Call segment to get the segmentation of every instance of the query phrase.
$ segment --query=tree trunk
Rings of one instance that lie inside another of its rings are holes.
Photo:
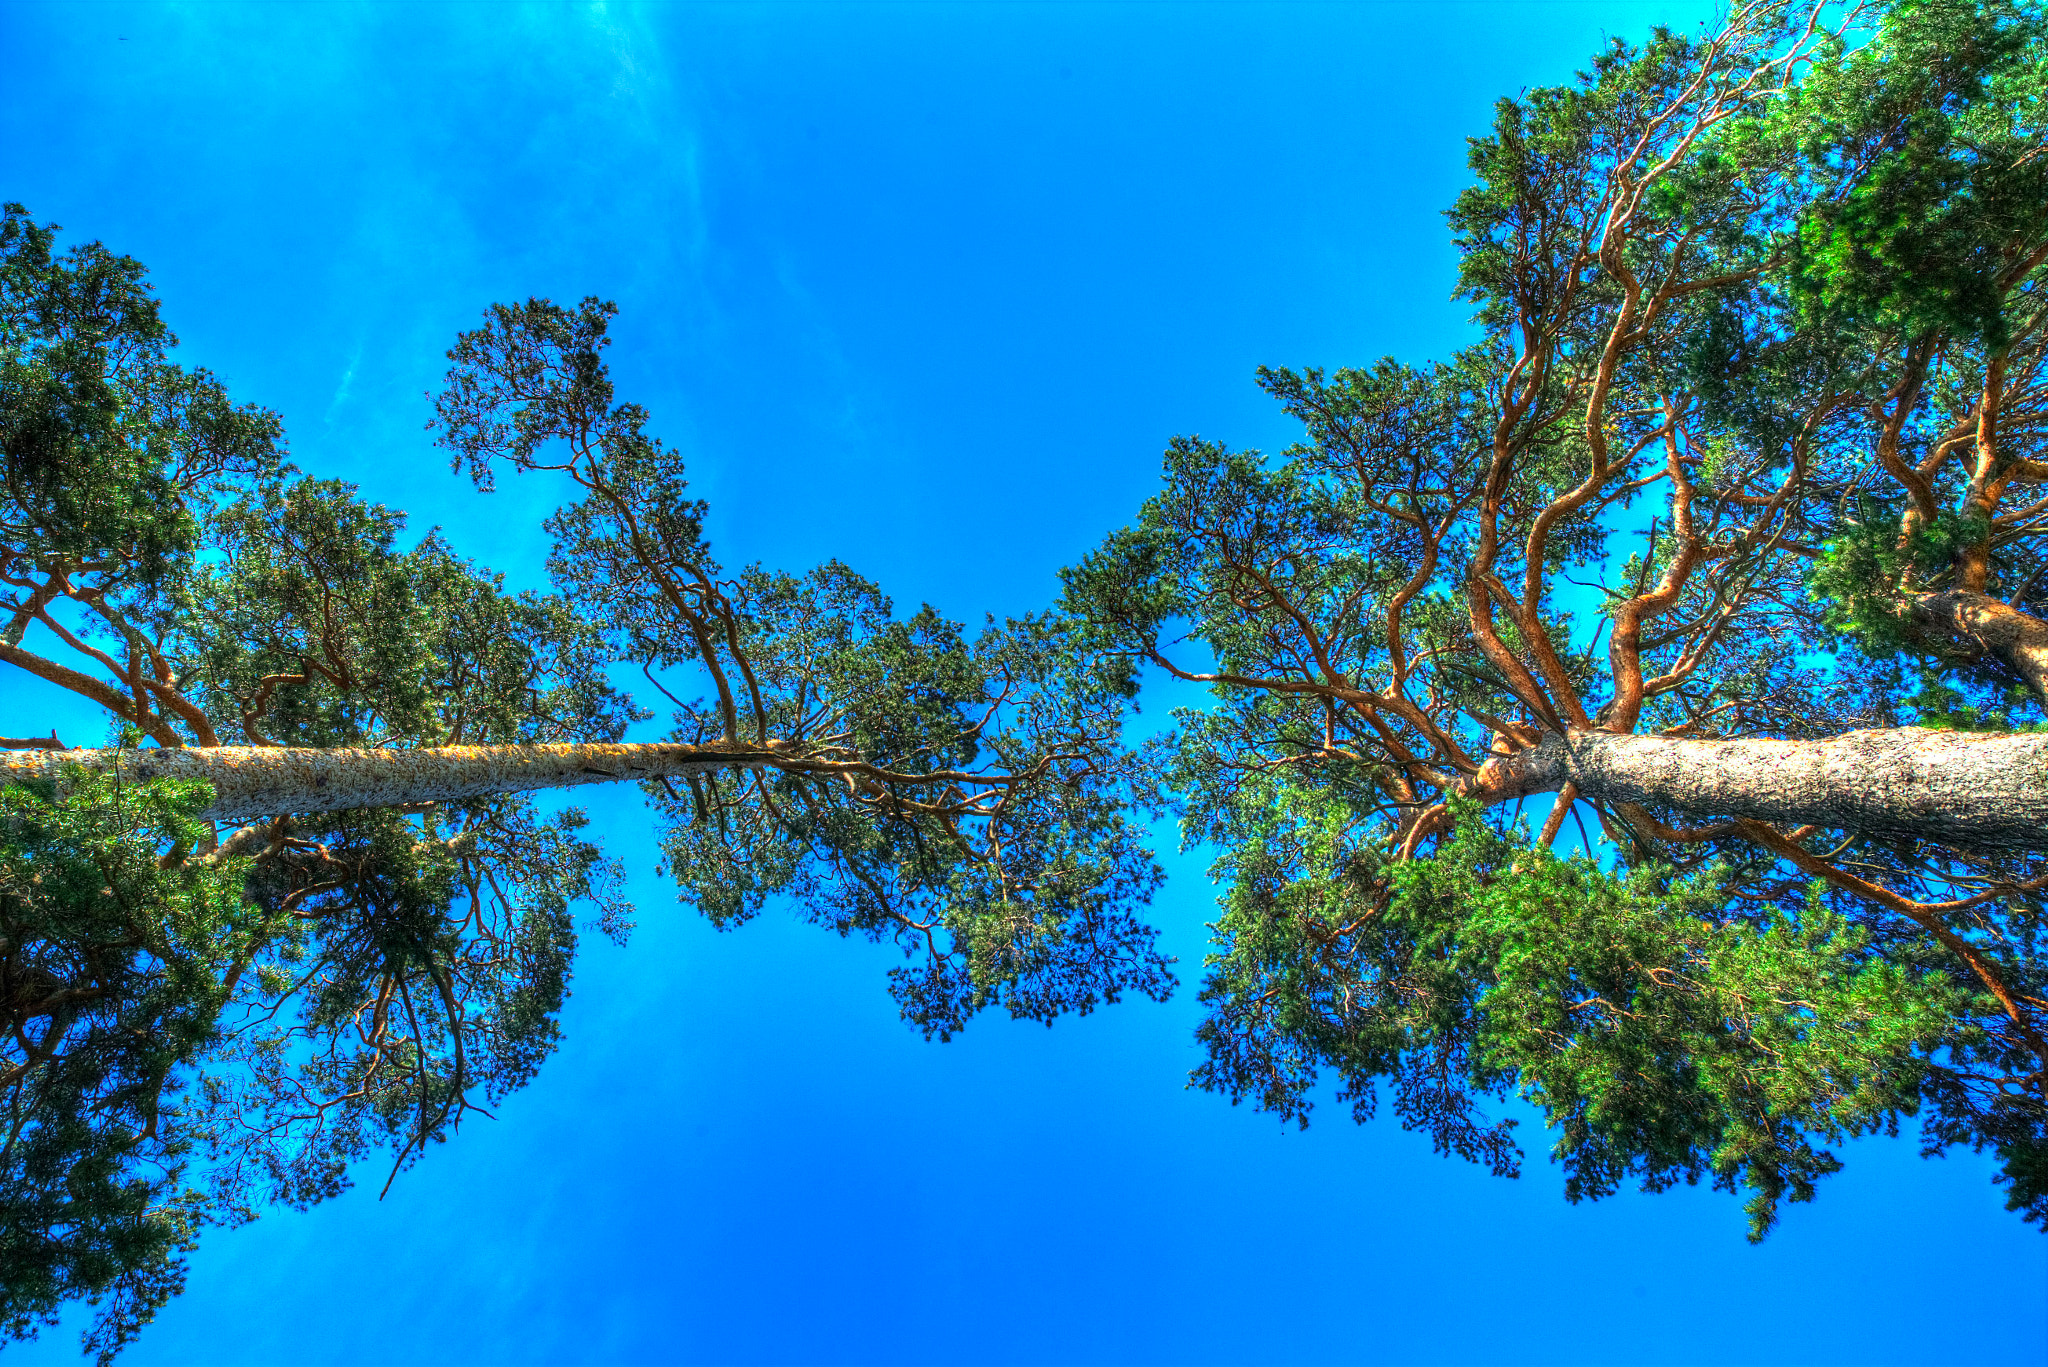
[[[1700,740],[1574,730],[1502,761],[1508,790],[1525,794],[1558,790],[1570,782],[1587,800],[1669,807],[1694,818],[1743,817],[1779,824],[1804,824],[1931,840],[1981,850],[2048,851],[2048,734],[1975,734],[1907,727],[1853,732],[1825,740]]]
[[[260,747],[159,748],[112,750],[20,750],[0,752],[0,781],[53,780],[62,786],[66,766],[78,765],[135,780],[156,778],[201,779],[213,785],[217,799],[202,815],[209,819],[238,822],[279,815],[407,805],[607,782],[675,777],[694,771],[759,766],[782,756],[778,746],[590,743],[385,750]]]
[[[2048,704],[2048,624],[1987,595],[1958,589],[1913,595],[1906,603],[1906,619],[1913,632],[1937,653],[1973,660],[1993,660],[2025,681],[2039,699]]]
[[[1659,805],[1696,817],[1745,817],[1780,824],[1807,824],[1934,840],[1979,850],[2048,851],[2048,734],[1971,734],[1916,728],[1857,731],[1826,740],[1699,740],[1575,730],[1505,760],[1490,792],[1512,796],[1557,791],[1568,783],[1590,801]],[[464,799],[513,792],[679,776],[695,771],[784,764],[793,758],[779,742],[768,746],[605,743],[386,750],[239,747],[0,752],[0,781],[62,780],[66,766],[78,765],[135,779],[202,779],[214,785],[216,800],[203,815],[219,821]]]

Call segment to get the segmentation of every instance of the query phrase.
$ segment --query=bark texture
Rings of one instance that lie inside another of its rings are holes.
[[[1558,791],[1568,784],[1589,801],[1660,805],[1696,817],[1746,818],[1781,824],[1811,824],[1930,839],[1977,849],[2048,850],[2048,734],[1984,735],[1898,727],[1854,732],[1826,740],[1704,740],[1573,730],[1499,762],[1498,778],[1484,785],[1494,798]],[[604,743],[385,750],[242,747],[0,751],[0,781],[51,780],[61,784],[66,766],[78,765],[138,780],[169,777],[206,780],[218,795],[204,815],[221,821],[451,800],[587,784],[678,777],[693,771],[786,764],[792,757],[773,741],[769,746]]]
[[[66,766],[79,765],[136,780],[156,778],[201,779],[213,785],[217,801],[202,814],[212,820],[248,821],[259,817],[406,805],[606,782],[679,777],[692,771],[759,766],[779,756],[776,746],[590,743],[390,750],[241,747],[49,750],[0,751],[0,781],[53,780],[61,786]]]
[[[1568,783],[1594,802],[1662,805],[1696,818],[1746,818],[1778,824],[1814,825],[1928,839],[1980,850],[2048,851],[2048,734],[1972,734],[1913,728],[1854,731],[1825,740],[1703,740],[1574,730],[1504,761],[1524,793],[1556,791]]]
[[[1908,603],[1909,622],[1937,648],[1969,657],[1994,659],[2025,681],[2038,698],[2048,703],[2048,624],[1985,594],[1957,589],[1916,595]]]

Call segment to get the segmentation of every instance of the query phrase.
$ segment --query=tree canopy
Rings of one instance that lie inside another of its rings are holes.
[[[2009,847],[1988,828],[2041,785],[2040,724],[2043,347],[2048,174],[2041,95],[2048,62],[2038,7],[1931,3],[1890,6],[1864,42],[1793,6],[1748,5],[1717,34],[1613,44],[1576,84],[1499,102],[1493,131],[1470,142],[1474,183],[1449,211],[1482,340],[1437,366],[1261,372],[1261,384],[1305,426],[1305,440],[1274,459],[1190,437],[1168,449],[1165,490],[1067,579],[1067,602],[1105,644],[1214,689],[1159,762],[1229,888],[1207,986],[1205,1085],[1299,1116],[1319,1069],[1334,1069],[1362,1118],[1385,1082],[1400,1115],[1449,1150],[1513,1170],[1511,1137],[1478,1103],[1520,1089],[1555,1123],[1572,1195],[1703,1178],[1749,1190],[1754,1234],[1838,1162],[1823,1146],[1920,1111],[1930,1144],[1989,1144],[2004,1159],[2010,1203],[2034,1221],[2048,1214],[2039,850]],[[1935,746],[1941,759],[1890,775],[1903,788],[1999,755],[2003,780],[1944,804],[1973,829],[1868,821],[1791,772],[1825,738],[1847,759]],[[1549,790],[1560,794],[1530,838],[1473,819]],[[1607,857],[1551,855],[1566,821],[1592,818]],[[1798,818],[1770,824],[1740,809],[1770,799]],[[1719,777],[1744,800],[1701,795]],[[1731,746],[1741,736],[1810,744]]]
[[[103,709],[107,737],[15,736],[0,828],[0,1325],[28,1337],[78,1298],[100,1305],[87,1347],[110,1358],[179,1287],[198,1230],[332,1195],[374,1154],[387,1184],[476,1110],[530,1081],[554,1046],[578,925],[627,934],[614,863],[573,806],[544,816],[532,788],[641,779],[681,901],[728,927],[774,904],[904,951],[888,987],[910,1024],[943,1040],[988,1008],[1039,1021],[1177,985],[1144,914],[1159,880],[1146,822],[1173,817],[1221,883],[1197,1084],[1304,1122],[1323,1075],[1364,1121],[1382,1098],[1442,1150],[1511,1174],[1524,1159],[1497,1102],[1520,1094],[1551,1124],[1569,1199],[1704,1180],[1746,1195],[1752,1239],[1841,1165],[1831,1146],[1917,1117],[1927,1146],[1995,1151],[2011,1209],[2048,1224],[2048,963],[2043,962],[2048,744],[2048,14],[2005,0],[1910,0],[1854,12],[1758,0],[1709,31],[1611,43],[1573,83],[1500,101],[1449,218],[1478,340],[1442,362],[1258,373],[1304,436],[1275,455],[1176,437],[1158,494],[1063,578],[1050,611],[969,630],[831,563],[800,573],[717,563],[678,456],[611,385],[605,302],[500,304],[454,343],[433,430],[482,496],[498,477],[553,470],[577,491],[549,520],[551,594],[514,594],[434,533],[404,545],[403,516],[289,463],[279,421],[177,364],[141,266],[93,242],[65,249],[19,205],[0,218],[0,659]],[[1122,726],[1147,670],[1208,688],[1165,735],[1127,744]],[[448,781],[546,752],[555,777]],[[225,787],[300,763],[310,788]],[[663,740],[625,743],[661,709]],[[345,795],[374,768],[376,800]]]

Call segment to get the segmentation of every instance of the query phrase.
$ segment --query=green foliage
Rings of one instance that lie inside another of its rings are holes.
[[[1916,649],[1917,643],[1903,617],[1900,587],[1946,568],[1953,561],[1957,548],[1972,539],[1976,530],[1946,511],[1933,524],[1920,527],[1902,540],[1899,533],[1900,507],[1865,500],[1836,537],[1823,545],[1808,574],[1808,592],[1821,609],[1823,623],[1838,641],[1852,643],[1870,658],[1881,659]]]
[[[2013,728],[2033,704],[1912,616],[1913,595],[1960,584],[2026,608],[2045,582],[2039,509],[1995,513],[2005,485],[2039,484],[2048,281],[2048,28],[2038,4],[1898,0],[1858,32],[1815,36],[1792,0],[1762,0],[1719,33],[1611,43],[1575,81],[1502,101],[1449,217],[1481,339],[1440,365],[1259,371],[1304,439],[1272,457],[1189,436],[1168,446],[1161,492],[1065,577],[1058,611],[969,629],[830,562],[802,574],[719,565],[682,461],[608,375],[610,303],[497,305],[454,345],[434,427],[482,492],[500,467],[562,474],[576,492],[546,523],[557,595],[513,594],[430,530],[407,547],[405,515],[284,465],[279,421],[178,366],[140,265],[5,209],[0,230],[0,656],[103,706],[133,743],[394,747],[619,739],[650,716],[606,677],[627,663],[669,702],[668,739],[725,749],[725,767],[647,786],[680,900],[730,928],[783,901],[823,927],[901,948],[890,986],[906,1020],[942,1039],[986,1009],[1036,1021],[1175,986],[1143,913],[1161,878],[1136,817],[1170,810],[1225,882],[1196,1082],[1303,1121],[1326,1069],[1360,1120],[1380,1101],[1442,1149],[1513,1175],[1522,1156],[1495,1104],[1519,1095],[1552,1126],[1570,1200],[1702,1181],[1747,1194],[1752,1239],[1839,1166],[1833,1147],[1919,1115],[1928,1144],[1995,1150],[2015,1209],[2048,1223],[2048,1114],[2033,1004],[2048,999],[2040,866],[1818,826],[1789,836],[1841,876],[1831,893],[1728,826],[1672,834],[1655,802],[1594,804],[1610,858],[1558,857],[1476,805],[1520,800],[1510,753],[1567,728],[1811,737],[1876,725]],[[80,779],[67,794],[0,791],[0,1099],[0,1331],[27,1336],[79,1297],[103,1305],[87,1346],[111,1356],[175,1290],[200,1228],[330,1196],[374,1153],[397,1175],[484,1104],[528,1083],[557,1043],[582,906],[617,937],[631,912],[575,809],[544,819],[524,797],[260,821],[217,853],[197,789]],[[1148,667],[1213,690],[1171,733],[1132,749],[1120,730]],[[1854,895],[1867,878],[1967,913],[1943,921]]]
[[[230,403],[220,383],[204,371],[185,371],[163,359],[175,340],[161,321],[140,264],[90,242],[59,253],[54,225],[37,225],[17,203],[0,209],[0,537],[19,560],[81,562],[114,555],[128,562],[130,579],[146,584],[196,547],[200,530],[186,490],[276,469],[280,428],[274,414]]]
[[[1945,971],[1888,954],[1814,894],[1804,907],[1731,918],[1724,869],[1678,878],[1650,866],[1619,874],[1491,829],[1468,803],[1459,809],[1457,834],[1430,858],[1389,867],[1349,843],[1342,806],[1313,791],[1280,789],[1251,810],[1266,812],[1217,868],[1232,877],[1202,998],[1212,1010],[1200,1033],[1210,1052],[1195,1081],[1305,1121],[1318,1071],[1333,1068],[1357,1114],[1369,1117],[1383,1081],[1404,1124],[1430,1133],[1437,1146],[1510,1174],[1519,1168],[1508,1121],[1487,1120],[1483,1102],[1518,1091],[1555,1130],[1568,1200],[1599,1198],[1634,1180],[1650,1191],[1707,1178],[1725,1190],[1748,1189],[1751,1239],[1770,1229],[1781,1200],[1805,1201],[1840,1161],[1824,1147],[1854,1135],[1887,1130],[1918,1109],[1929,1064],[1984,1005]]]
[[[209,715],[231,717],[243,743],[333,746],[480,744],[618,737],[640,713],[601,677],[607,657],[602,636],[560,597],[503,593],[500,578],[455,555],[439,532],[428,532],[409,553],[395,549],[406,520],[398,511],[366,503],[344,482],[301,478],[274,482],[209,511],[206,529],[210,559],[192,561],[173,589],[159,628],[199,678],[194,692]]]
[[[1611,840],[1607,862],[1561,858],[1489,825],[1472,803],[1525,797],[1503,755],[1570,726],[1702,737],[1819,736],[1899,724],[2017,730],[2039,713],[2005,662],[1915,614],[1924,596],[1960,586],[2042,615],[2041,419],[2045,25],[2040,6],[1990,2],[1879,5],[1844,34],[1807,33],[1808,6],[1744,6],[1723,32],[1612,43],[1575,82],[1502,101],[1449,217],[1482,341],[1442,367],[1260,373],[1305,437],[1274,459],[1187,437],[1167,448],[1162,492],[1065,578],[1064,608],[1087,622],[1093,647],[1211,687],[1149,756],[1191,843],[1211,844],[1226,892],[1206,984],[1202,1084],[1297,1119],[1326,1070],[1361,1120],[1386,1096],[1402,1122],[1499,1173],[1519,1169],[1511,1128],[1486,1103],[1521,1095],[1553,1126],[1572,1199],[1702,1180],[1749,1193],[1753,1237],[1836,1167],[1839,1143],[1918,1115],[1931,1150],[1962,1142],[1999,1153],[2014,1209],[2048,1220],[2039,1009],[2001,1004],[2041,1000],[2040,863],[1809,825],[1790,837],[1847,877],[1823,895],[1804,872],[1703,814],[1601,799],[1556,814],[1567,842]],[[1902,890],[1893,901],[1856,894],[1859,879]],[[1967,908],[1901,916],[1898,901]]]
[[[1479,304],[1479,321],[1495,327],[1512,317],[1516,308],[1537,312],[1580,286],[1571,253],[1533,253],[1531,239],[1555,236],[1581,248],[1596,242],[1606,210],[1605,163],[1645,119],[1680,95],[1702,55],[1698,41],[1660,26],[1640,48],[1614,38],[1572,85],[1539,88],[1496,102],[1492,133],[1468,140],[1468,165],[1476,182],[1460,194],[1446,215],[1460,251],[1458,296]],[[1675,216],[1713,224],[1720,233],[1739,228],[1748,215],[1731,211],[1728,201],[1704,202],[1696,188],[1694,195],[1662,205]]]
[[[1899,702],[1910,709],[1915,724],[1940,729],[2004,732],[2048,728],[2048,721],[2015,721],[2015,717],[2039,705],[2027,686],[1999,663],[1928,631],[1917,621],[1905,589],[1940,578],[1987,534],[1984,521],[1945,509],[1901,538],[1901,509],[1865,500],[1839,534],[1821,546],[1807,574],[1807,591],[1838,655],[1846,651],[1848,667],[1886,671]]]
[[[612,306],[587,299],[575,310],[537,300],[491,309],[483,326],[458,338],[437,413],[442,442],[487,490],[495,463],[567,472],[582,496],[550,517],[550,571],[575,609],[670,699],[672,740],[753,744],[773,761],[649,787],[661,823],[664,866],[682,898],[723,928],[740,924],[778,898],[832,931],[896,944],[907,958],[889,977],[904,1018],[928,1035],[947,1039],[985,1008],[1046,1022],[1134,991],[1163,998],[1174,979],[1140,913],[1161,876],[1127,810],[1146,801],[1142,771],[1116,739],[1133,683],[1128,665],[1099,658],[1073,623],[1038,618],[990,624],[974,638],[927,606],[900,618],[879,588],[836,561],[799,576],[752,567],[730,575],[715,560],[679,456],[646,432],[647,412],[617,399],[602,357]]]
[[[196,1060],[216,1046],[236,977],[258,947],[278,934],[289,918],[242,896],[240,866],[185,862],[159,867],[165,848],[192,848],[206,832],[194,817],[212,798],[202,784],[123,784],[81,773],[61,805],[23,788],[0,789],[0,997],[19,1046],[0,1058],[0,1328],[13,1337],[29,1336],[77,1297],[102,1307],[87,1334],[87,1347],[107,1362],[183,1284],[183,1256],[211,1210],[187,1179],[194,1146],[189,1089]]]
[[[2015,723],[2012,715],[2032,700],[2024,686],[2010,685],[2002,696],[1985,696],[1983,689],[1966,692],[1935,670],[1922,668],[1920,689],[1908,701],[1915,725],[1940,730],[2005,734],[2048,731],[2048,722]]]
[[[0,1157],[0,1333],[27,1336],[75,1298],[105,1302],[88,1346],[114,1352],[182,1282],[182,1256],[204,1224],[248,1219],[270,1202],[303,1205],[345,1188],[354,1165],[381,1150],[395,1173],[451,1134],[466,1112],[525,1085],[557,1044],[582,905],[606,934],[624,936],[631,912],[576,809],[543,818],[528,797],[259,822],[234,858],[206,855],[224,833],[192,820],[206,796],[167,788],[107,789],[81,778],[61,805],[17,789],[0,795],[0,973],[0,1084],[13,1126]],[[140,265],[92,244],[57,252],[54,232],[13,207],[0,222],[0,580],[14,597],[1,638],[12,662],[100,703],[134,742],[373,747],[614,740],[643,713],[607,682],[605,638],[561,597],[510,593],[431,532],[403,550],[404,515],[284,466],[276,417],[231,404],[210,376],[177,369]]]
[[[2048,160],[2037,154],[2048,133],[2048,32],[2038,9],[2004,0],[1906,0],[1883,13],[1878,40],[1844,60],[1822,64],[1775,113],[1776,134],[1795,147],[1822,184],[1793,234],[1795,295],[1810,319],[1823,326],[1842,318],[1913,336],[1937,332],[1976,339],[1996,352],[2012,337],[2006,295],[2048,209]]]
[[[528,1082],[554,1047],[574,949],[573,902],[607,903],[611,868],[578,834],[576,814],[536,823],[513,809],[447,843],[427,841],[397,813],[354,813],[323,832],[325,886],[309,889],[288,858],[190,859],[209,831],[192,817],[212,799],[202,785],[128,784],[80,773],[59,804],[21,787],[0,791],[0,979],[12,1043],[0,1057],[0,1100],[7,1118],[0,1168],[0,1326],[26,1337],[74,1298],[106,1305],[88,1332],[88,1346],[110,1358],[183,1283],[183,1258],[204,1224],[247,1220],[270,1202],[302,1206],[345,1189],[350,1166],[382,1147],[403,1167],[451,1132],[480,1091],[488,1105]]]

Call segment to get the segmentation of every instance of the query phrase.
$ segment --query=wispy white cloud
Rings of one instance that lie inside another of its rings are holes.
[[[364,350],[360,344],[355,349],[345,368],[324,416],[325,424],[332,425],[348,398]]]

